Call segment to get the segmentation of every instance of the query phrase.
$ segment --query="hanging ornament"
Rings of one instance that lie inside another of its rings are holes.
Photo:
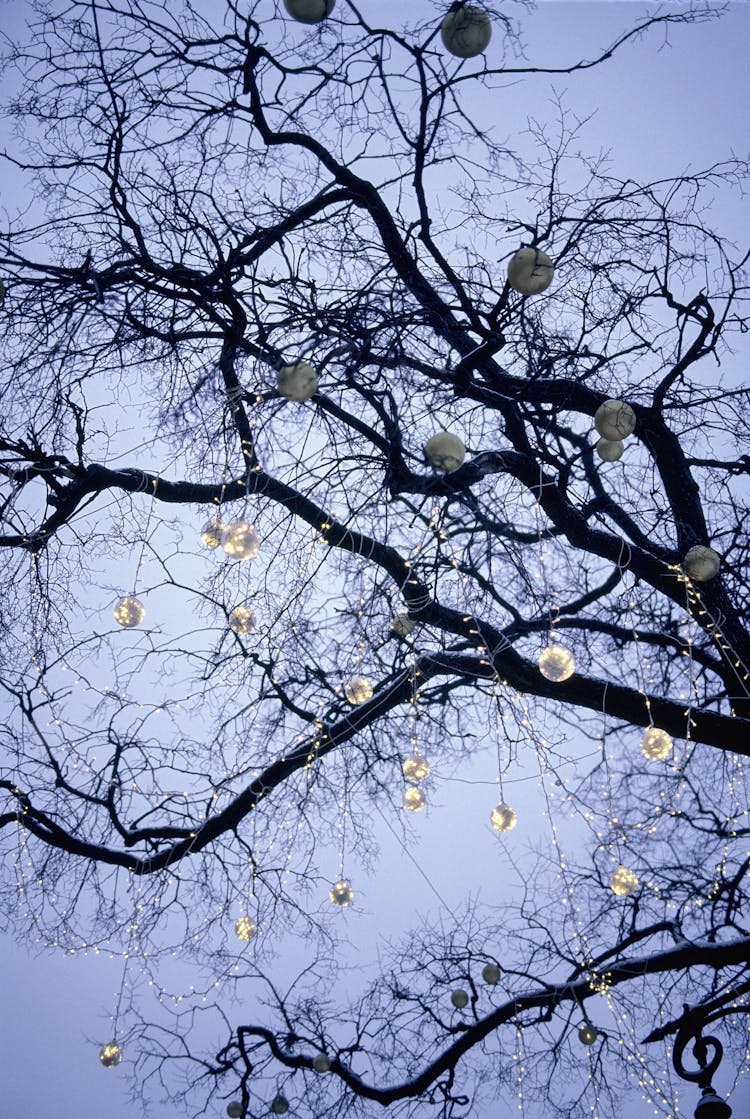
[[[400,637],[407,637],[416,629],[416,623],[406,614],[401,613],[396,615],[392,620],[390,626],[391,632]]]
[[[232,1119],[241,1119],[242,1113],[243,1113],[242,1104],[238,1101],[230,1101],[226,1108],[226,1114]]]
[[[405,809],[412,812],[419,812],[425,807],[426,799],[422,790],[417,786],[408,786],[404,792],[403,803]]]
[[[209,549],[214,550],[220,547],[223,543],[227,526],[217,518],[213,518],[204,524],[201,534],[201,541],[204,546]]]
[[[578,1033],[579,1041],[585,1046],[590,1046],[594,1044],[597,1038],[597,1031],[589,1022],[579,1028]]]
[[[511,830],[516,826],[517,820],[517,814],[513,808],[504,803],[500,803],[492,810],[490,819],[493,828],[500,832],[506,832]]]
[[[531,247],[523,247],[517,251],[509,261],[507,272],[508,282],[513,289],[524,296],[529,296],[541,293],[548,288],[552,281],[554,274],[554,261],[542,250]]]
[[[690,548],[683,559],[683,568],[690,579],[699,582],[708,581],[715,577],[719,570],[721,562],[719,554],[712,548],[704,545],[697,545]]]
[[[462,440],[457,436],[444,430],[432,436],[425,444],[423,450],[428,463],[437,471],[441,473],[452,473],[459,469],[466,457],[466,449]]]
[[[312,1061],[313,1070],[319,1073],[325,1073],[329,1071],[331,1067],[331,1061],[329,1057],[326,1053],[321,1051],[315,1054]]]
[[[618,439],[611,440],[611,439],[600,438],[595,446],[596,452],[600,459],[606,462],[613,462],[620,459],[624,451],[624,444],[622,440]]]
[[[120,1064],[123,1059],[123,1053],[121,1048],[114,1040],[100,1048],[99,1059],[102,1065],[108,1069],[114,1068]]]
[[[285,1115],[289,1110],[290,1104],[284,1095],[278,1094],[273,1100],[270,1106],[271,1112],[276,1115]]]
[[[251,917],[244,915],[239,917],[235,923],[235,933],[238,939],[246,942],[251,940],[258,932],[258,925]]]
[[[260,541],[254,526],[244,521],[238,521],[226,526],[222,545],[226,554],[232,558],[240,560],[253,559],[258,555],[260,548]]]
[[[329,893],[330,901],[335,905],[342,908],[346,907],[351,904],[353,897],[353,888],[348,880],[340,879],[331,886]]]
[[[469,995],[464,989],[456,989],[451,994],[450,999],[453,1006],[457,1009],[462,1009],[466,1007],[469,1001]]]
[[[564,646],[557,644],[551,644],[544,649],[538,659],[538,666],[541,673],[545,678],[553,682],[563,682],[575,673],[575,660],[572,652]]]
[[[482,977],[485,982],[490,985],[496,985],[499,983],[501,976],[501,969],[496,963],[487,963],[482,970]]]
[[[644,733],[641,742],[641,751],[646,758],[653,761],[665,760],[673,751],[673,740],[667,732],[651,725]]]
[[[367,702],[373,695],[373,689],[369,681],[362,677],[354,677],[344,685],[344,694],[349,703],[356,706]]]
[[[143,620],[145,616],[145,609],[140,600],[133,596],[124,596],[116,603],[113,613],[114,618],[117,623],[124,628],[133,628],[138,626]]]
[[[408,781],[416,783],[426,780],[430,772],[429,764],[423,756],[417,753],[414,753],[402,761],[402,770],[404,778]]]
[[[613,892],[619,897],[629,896],[638,888],[639,882],[636,874],[630,869],[620,865],[611,876],[610,885]]]
[[[460,58],[476,57],[485,51],[491,39],[492,29],[488,15],[482,8],[471,4],[465,4],[456,10],[450,11],[445,15],[441,23],[441,35],[445,48],[453,55]]]
[[[244,605],[239,605],[233,609],[229,615],[228,625],[231,630],[238,635],[245,635],[253,631],[256,626],[256,617],[252,609]]]
[[[299,22],[310,24],[322,22],[334,9],[336,0],[284,0],[284,6],[287,12],[291,17]]]
[[[597,431],[605,440],[614,441],[619,441],[632,434],[635,429],[636,423],[635,412],[629,404],[619,399],[609,399],[600,405],[594,414],[594,424]]]
[[[280,367],[277,376],[277,388],[279,393],[289,401],[302,402],[309,400],[318,390],[318,377],[314,368],[305,362],[298,362]]]

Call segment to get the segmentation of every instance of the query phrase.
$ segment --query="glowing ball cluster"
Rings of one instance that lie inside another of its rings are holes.
[[[587,1023],[580,1027],[578,1031],[578,1037],[580,1042],[585,1046],[590,1046],[594,1044],[598,1036],[595,1028],[589,1023]]]
[[[318,388],[318,377],[314,368],[305,362],[298,362],[280,367],[277,376],[277,388],[280,395],[291,401],[304,402],[312,398]]]
[[[312,1061],[313,1070],[319,1073],[324,1073],[329,1071],[331,1067],[331,1061],[329,1057],[326,1053],[321,1051],[315,1054]]]
[[[670,735],[663,730],[653,726],[648,728],[643,735],[641,742],[641,752],[648,760],[657,761],[664,760],[669,757],[673,749],[673,741]]]
[[[116,603],[113,613],[114,618],[117,623],[124,628],[133,628],[138,626],[143,620],[145,616],[145,608],[138,598],[131,596],[124,596]]]
[[[423,756],[417,753],[414,753],[402,761],[402,770],[404,778],[408,781],[418,783],[427,779],[430,772],[429,764]]]
[[[611,877],[610,886],[615,895],[619,897],[625,897],[631,895],[638,887],[639,881],[635,872],[625,866],[619,865]]]
[[[239,917],[235,923],[235,933],[238,939],[246,942],[251,940],[258,932],[258,925],[251,917],[244,915]]]
[[[271,1112],[276,1115],[285,1115],[289,1110],[289,1101],[283,1095],[278,1094],[273,1100],[270,1106]]]
[[[239,635],[246,635],[254,630],[256,625],[256,617],[252,609],[244,605],[239,605],[232,610],[229,616],[229,628],[235,633]]]
[[[260,541],[254,526],[244,521],[238,521],[226,526],[222,543],[225,553],[233,559],[242,560],[254,559],[258,554],[260,549]]]
[[[238,1101],[230,1101],[226,1109],[226,1113],[229,1119],[241,1119],[242,1113],[242,1104]]]
[[[390,628],[393,633],[400,637],[407,637],[416,629],[416,623],[410,619],[408,614],[397,614],[392,620]]]
[[[204,546],[211,550],[217,549],[223,544],[226,530],[226,526],[218,518],[213,518],[204,524],[201,534],[201,541]]]
[[[500,803],[492,810],[490,818],[492,827],[499,832],[506,832],[511,830],[516,826],[517,820],[517,814],[513,808],[504,803]]]
[[[598,441],[595,448],[600,459],[607,462],[617,461],[622,455],[624,450],[623,439],[632,434],[636,425],[636,418],[634,410],[627,402],[617,399],[608,399],[598,407],[594,415],[594,423],[596,430],[601,437]]]
[[[462,1009],[466,1007],[469,1001],[469,995],[465,990],[458,988],[451,993],[450,1000],[453,1006],[457,1009]]]
[[[341,879],[334,883],[329,890],[329,897],[331,902],[338,907],[343,908],[351,904],[353,897],[353,888],[348,880]]]
[[[521,295],[529,296],[541,293],[549,287],[554,275],[554,261],[542,250],[529,247],[523,247],[517,251],[509,261],[507,275],[510,286]]]
[[[499,983],[501,976],[501,969],[496,963],[488,963],[483,967],[482,974],[483,981],[490,985],[496,985]]]
[[[544,649],[538,659],[538,666],[541,673],[549,681],[558,683],[567,680],[575,671],[575,660],[572,652],[564,646],[557,644],[551,644]]]
[[[464,59],[478,56],[485,51],[491,39],[492,29],[488,15],[480,6],[466,3],[456,10],[447,12],[441,23],[441,35],[444,46],[454,56]]]
[[[103,1046],[99,1054],[99,1059],[104,1068],[110,1069],[116,1067],[122,1062],[123,1054],[121,1047],[115,1041],[111,1041]]]
[[[373,689],[369,681],[362,677],[353,677],[344,685],[344,693],[347,700],[353,706],[360,705],[368,701],[373,695]]]
[[[717,552],[709,546],[697,545],[688,550],[683,561],[683,568],[691,580],[699,582],[708,581],[715,577],[719,570],[721,561]]]
[[[442,431],[429,438],[423,448],[426,460],[438,473],[452,473],[459,469],[466,457],[466,449],[464,443],[458,436],[446,431]]]
[[[426,801],[424,792],[417,786],[408,786],[404,792],[403,801],[404,808],[411,812],[419,812],[425,807]]]

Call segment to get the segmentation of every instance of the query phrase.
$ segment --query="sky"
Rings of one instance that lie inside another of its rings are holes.
[[[603,69],[579,75],[575,80],[540,76],[507,90],[486,111],[497,111],[508,124],[509,134],[523,125],[526,114],[541,116],[548,112],[553,91],[565,88],[567,108],[582,117],[597,114],[587,127],[590,149],[611,149],[613,173],[641,178],[672,175],[747,151],[747,76],[750,47],[750,5],[733,4],[719,23],[672,29],[668,45],[657,35],[627,48]],[[109,1038],[109,1019],[121,980],[122,961],[104,956],[63,956],[17,946],[5,937],[0,956],[0,988],[3,1000],[0,1028],[0,1119],[100,1119],[133,1119],[142,1112],[128,1100],[122,1075],[101,1069],[97,1057],[98,1045]],[[529,57],[542,66],[587,55],[602,47],[644,9],[640,3],[542,2],[524,25]],[[464,856],[456,847],[456,831],[447,834],[434,813],[420,821],[423,839],[411,853],[450,907]],[[398,925],[399,914],[413,906],[414,895],[435,902],[420,872],[402,873],[395,889],[393,877],[384,873],[370,884],[366,905],[380,927]],[[445,790],[442,797],[459,797],[467,814],[481,810],[491,778],[491,764],[486,760],[466,777],[480,784]],[[739,236],[744,232],[740,199],[725,198],[714,216],[714,224]],[[403,0],[360,0],[363,12],[377,9],[380,20],[399,19]],[[0,19],[6,29],[21,24],[27,4],[1,0]],[[750,1113],[750,1082],[732,1099],[736,1119]],[[627,1109],[628,1119],[647,1119],[653,1108],[634,1097]],[[181,1113],[167,1103],[154,1109],[161,1119],[175,1119]],[[393,842],[383,830],[384,866],[399,854],[388,850]],[[503,1119],[505,1112],[493,1110],[479,1119]],[[516,800],[522,808],[525,796],[519,786]]]

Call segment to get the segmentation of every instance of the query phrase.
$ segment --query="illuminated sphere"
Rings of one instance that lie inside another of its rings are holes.
[[[309,400],[318,389],[318,378],[315,369],[304,361],[280,367],[277,376],[277,386],[279,394],[291,401],[302,402]]]
[[[113,614],[115,621],[121,626],[125,628],[133,628],[138,626],[143,620],[145,616],[145,609],[140,600],[133,596],[125,596],[118,601],[114,609]]]
[[[235,932],[238,939],[242,941],[249,941],[258,933],[258,927],[255,921],[250,916],[242,915],[235,923]]]
[[[523,247],[517,251],[509,261],[507,270],[508,282],[513,289],[524,296],[534,295],[542,292],[548,288],[552,281],[554,274],[554,264],[551,258],[542,250],[529,247]]]
[[[114,1041],[102,1046],[99,1055],[99,1059],[101,1063],[105,1068],[110,1069],[119,1065],[123,1058],[122,1048]]]
[[[430,768],[428,763],[425,758],[415,752],[402,762],[402,770],[404,778],[409,781],[417,783],[426,780],[430,772]]]
[[[558,644],[552,644],[544,649],[538,659],[538,666],[541,673],[545,678],[553,682],[562,682],[569,678],[575,671],[575,660],[571,651]]]
[[[697,545],[689,549],[683,560],[683,567],[687,575],[693,580],[699,582],[707,581],[715,577],[720,568],[720,557],[715,550],[707,546]]]
[[[500,803],[492,810],[490,819],[493,828],[500,832],[506,832],[511,830],[516,826],[517,820],[517,815],[514,809],[506,804]]]
[[[403,803],[405,809],[412,812],[420,812],[425,806],[426,800],[423,791],[417,786],[408,786],[404,792]]]
[[[597,1030],[590,1024],[585,1024],[578,1029],[578,1037],[581,1043],[586,1046],[590,1046],[593,1045],[597,1038]]]
[[[354,677],[344,685],[344,691],[346,698],[351,705],[359,705],[368,701],[373,695],[373,689],[370,683],[362,677]]]
[[[663,730],[652,726],[645,731],[641,741],[641,751],[647,759],[655,761],[665,760],[672,753],[673,741],[670,735]]]
[[[451,994],[450,999],[453,1006],[457,1009],[462,1009],[466,1007],[469,1001],[469,995],[464,989],[456,989]]]
[[[243,604],[234,608],[229,615],[229,628],[235,633],[239,635],[244,635],[254,631],[256,624],[256,617],[253,610]]]
[[[416,623],[406,614],[398,614],[391,620],[391,631],[400,637],[405,637],[410,635],[416,628]]]
[[[631,870],[621,865],[616,869],[611,878],[610,885],[613,892],[619,897],[624,897],[633,893],[638,887],[639,881],[635,873]]]
[[[328,1055],[323,1052],[319,1052],[313,1057],[312,1066],[315,1071],[319,1073],[324,1073],[329,1071],[331,1066],[331,1061]]]
[[[353,889],[349,881],[345,880],[339,880],[332,885],[329,892],[330,901],[335,905],[342,908],[350,905],[353,899]]]
[[[213,518],[205,523],[201,532],[201,542],[207,548],[214,550],[220,547],[223,544],[226,527],[219,519]]]
[[[595,446],[596,453],[600,459],[606,462],[613,462],[620,459],[624,451],[624,443],[618,439],[613,440],[600,438]]]
[[[334,10],[336,0],[284,0],[284,5],[289,15],[294,19],[302,23],[313,24],[321,22]]]
[[[465,4],[462,8],[447,13],[441,23],[441,36],[446,49],[455,56],[461,58],[476,57],[485,51],[491,39],[492,29],[489,18],[483,8],[470,4]]]
[[[252,559],[258,555],[260,548],[260,540],[254,527],[245,521],[239,521],[226,526],[222,545],[226,554],[235,559],[241,560]]]
[[[437,471],[441,473],[452,473],[459,469],[466,457],[466,449],[462,440],[457,436],[449,432],[443,431],[432,436],[424,445],[424,454],[429,464]]]
[[[635,429],[636,423],[635,412],[629,404],[621,400],[615,399],[609,399],[600,405],[594,414],[594,424],[597,431],[605,440],[618,441],[632,434]]]
[[[482,970],[482,977],[485,982],[490,985],[495,985],[500,981],[501,975],[501,969],[496,963],[487,963]]]
[[[270,1106],[270,1109],[273,1114],[280,1115],[286,1114],[289,1110],[289,1102],[283,1095],[279,1094],[273,1100]]]
[[[238,1101],[231,1101],[226,1108],[226,1114],[232,1119],[239,1119],[242,1115],[242,1104]]]

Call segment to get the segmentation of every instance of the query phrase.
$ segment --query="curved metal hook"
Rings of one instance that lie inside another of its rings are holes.
[[[675,1041],[672,1059],[675,1070],[680,1078],[698,1084],[702,1089],[710,1086],[711,1080],[721,1062],[723,1055],[723,1047],[718,1038],[710,1035],[705,1037],[701,1036],[702,1024],[686,1025],[678,1031]],[[682,1062],[685,1050],[692,1040],[692,1054],[699,1066],[697,1070],[689,1071]]]

